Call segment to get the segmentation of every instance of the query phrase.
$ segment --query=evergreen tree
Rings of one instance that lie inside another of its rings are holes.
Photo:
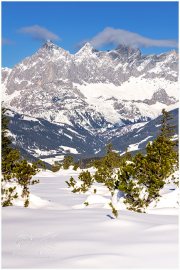
[[[127,204],[129,209],[140,212],[145,211],[145,208],[154,200],[159,199],[159,192],[163,187],[165,183],[166,178],[172,174],[176,170],[178,166],[178,155],[175,149],[176,143],[170,138],[174,133],[174,127],[170,125],[169,121],[171,117],[167,111],[163,110],[162,113],[162,126],[160,135],[151,143],[148,143],[146,149],[146,154],[145,156],[139,153],[132,159],[133,162],[129,164],[123,165],[120,170],[119,177],[119,189],[125,192],[125,201]]]
[[[93,181],[93,177],[92,177],[90,172],[88,170],[86,171],[82,171],[79,176],[78,179],[79,177],[79,181],[80,179],[83,183],[81,186],[81,190],[82,192],[86,192],[91,186],[92,185],[94,180]]]
[[[63,163],[63,168],[65,169],[69,169],[70,166],[73,165],[73,157],[69,155],[68,155],[64,158]]]
[[[170,124],[170,120],[174,119],[173,118],[171,114],[164,109],[162,111],[161,129],[161,136],[163,136],[165,138],[171,138],[174,134],[175,126]]]
[[[13,204],[13,199],[17,198],[16,187],[7,187],[7,183],[12,181],[18,184],[23,187],[22,196],[25,200],[24,205],[26,208],[29,204],[29,185],[34,184],[38,182],[37,180],[32,180],[32,176],[38,172],[38,165],[42,165],[41,162],[34,163],[30,164],[27,161],[20,158],[20,154],[18,150],[12,148],[11,143],[10,137],[8,135],[8,128],[9,120],[5,113],[6,113],[6,109],[2,107],[2,116],[1,120],[2,124],[2,135],[1,133],[2,139],[2,181],[1,187],[2,199],[2,206],[9,206]]]
[[[110,208],[111,206],[112,212],[112,213],[115,217],[116,219],[118,216],[118,212],[113,205],[111,201],[109,204]]]
[[[90,188],[93,183],[94,180],[93,177],[89,171],[82,171],[79,175],[78,177],[82,182],[81,186],[77,187],[76,185],[77,183],[72,176],[69,180],[69,183],[67,180],[66,182],[68,186],[68,187],[72,187],[73,188],[72,192],[74,193],[78,192],[82,192],[85,193]]]
[[[77,171],[77,169],[78,169],[80,165],[79,162],[75,162],[77,163],[74,163],[73,168],[73,170]]]
[[[21,160],[17,162],[15,167],[13,171],[13,175],[17,180],[18,184],[23,188],[22,193],[22,195],[21,195],[25,202],[24,201],[24,205],[26,208],[29,204],[29,196],[30,192],[29,190],[29,186],[39,182],[38,180],[32,180],[32,177],[38,172],[38,168],[37,163],[30,164],[25,160]]]
[[[61,163],[57,161],[56,160],[52,166],[51,165],[51,170],[54,172],[56,172],[60,170],[62,166],[62,163]]]
[[[3,179],[6,180],[10,180],[12,172],[15,166],[16,161],[20,158],[20,154],[18,150],[12,148],[11,144],[11,140],[9,136],[8,135],[8,129],[9,119],[5,114],[7,110],[4,108],[2,108],[1,119],[1,128],[2,150],[2,169]]]
[[[172,140],[172,135],[174,135],[174,126],[170,125],[171,115],[163,109],[162,114],[162,127],[159,135],[153,142],[149,142],[146,147],[146,154],[138,153],[133,157],[126,151],[125,155],[121,157],[121,156],[113,151],[112,144],[107,145],[106,150],[106,155],[101,159],[94,161],[93,165],[96,169],[95,175],[91,175],[88,171],[80,173],[79,178],[83,183],[81,187],[77,187],[74,179],[72,178],[67,184],[73,187],[72,192],[86,192],[94,181],[104,184],[110,191],[112,196],[116,188],[124,192],[125,202],[128,209],[138,212],[145,212],[147,207],[152,201],[157,200],[160,196],[159,192],[164,186],[167,177],[169,177],[178,167],[178,154],[174,147],[178,144]],[[118,213],[111,201],[110,206],[115,217],[117,217]]]
[[[71,176],[68,183],[68,181],[65,181],[67,184],[70,189],[71,187],[74,188],[76,184],[76,182],[72,176]]]
[[[121,157],[117,153],[113,151],[112,146],[112,144],[110,144],[106,146],[106,154],[101,160],[97,161],[96,162],[94,166],[95,166],[97,170],[95,173],[94,177],[96,181],[100,183],[104,183],[111,192],[113,194],[114,189],[116,189],[118,185],[117,173],[116,172],[117,169],[120,165],[121,161]]]
[[[10,147],[11,141],[8,135],[8,128],[9,120],[7,116],[5,114],[7,110],[4,108],[2,108],[1,113],[1,126],[2,134],[1,132],[2,139],[1,137],[2,141],[2,157],[4,157],[8,154],[11,149]]]

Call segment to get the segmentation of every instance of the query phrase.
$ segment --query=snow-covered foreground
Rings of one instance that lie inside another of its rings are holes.
[[[40,183],[31,187],[32,194],[31,199],[30,208],[24,208],[20,206],[7,207],[2,209],[2,268],[115,268],[121,269],[122,268],[178,268],[178,232],[177,191],[171,186],[166,186],[162,193],[162,197],[156,209],[150,209],[147,214],[141,214],[132,212],[125,210],[119,210],[119,217],[116,219],[112,219],[111,210],[107,208],[110,197],[106,188],[99,185],[92,187],[97,189],[96,195],[90,191],[86,194],[74,194],[67,187],[65,181],[72,175],[77,180],[78,173],[71,170],[54,173],[48,172],[41,172],[38,177]],[[84,201],[89,201],[89,206],[84,206]],[[20,205],[22,204],[19,200],[16,204]]]

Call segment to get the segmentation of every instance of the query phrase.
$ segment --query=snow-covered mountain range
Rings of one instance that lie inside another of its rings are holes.
[[[13,116],[18,114],[22,117],[31,117],[30,122],[36,121],[42,121],[46,128],[51,126],[52,131],[57,137],[57,126],[61,127],[61,132],[58,131],[59,141],[63,140],[62,146],[69,147],[68,140],[73,141],[74,149],[82,155],[86,148],[77,150],[78,144],[89,144],[89,150],[86,152],[92,155],[97,153],[104,144],[104,137],[99,135],[106,133],[106,137],[112,138],[111,134],[116,134],[115,130],[119,127],[145,122],[155,118],[160,115],[162,108],[169,110],[177,108],[178,96],[178,55],[176,51],[172,51],[158,55],[142,55],[140,50],[121,45],[117,49],[109,51],[97,51],[87,42],[76,54],[72,54],[49,41],[47,41],[36,53],[31,56],[26,58],[12,69],[6,68],[2,68],[2,83],[4,106],[13,111]],[[44,151],[52,150],[57,151],[53,137],[52,139],[52,147],[37,143],[35,138],[31,138],[34,142],[35,148],[39,149],[39,155]],[[30,130],[26,140],[30,140]],[[68,132],[74,133],[74,137],[70,133],[68,138]],[[20,136],[16,139],[20,143]],[[79,141],[77,145],[75,137]]]

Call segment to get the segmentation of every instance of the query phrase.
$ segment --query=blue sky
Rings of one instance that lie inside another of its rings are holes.
[[[72,53],[77,52],[77,46],[84,41],[88,40],[96,47],[103,50],[117,47],[118,42],[128,43],[128,45],[135,41],[134,45],[140,47],[143,53],[161,53],[177,47],[178,33],[178,2],[74,2],[2,2],[2,66],[12,67],[26,57],[34,53],[41,45],[46,37],[51,37],[55,43]]]

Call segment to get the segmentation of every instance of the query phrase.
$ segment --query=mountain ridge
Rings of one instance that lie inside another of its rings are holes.
[[[114,50],[108,51],[99,51],[94,49],[90,44],[86,43],[77,53],[72,55],[67,51],[48,41],[33,55],[24,59],[11,70],[7,68],[2,69],[2,85],[4,106],[13,111],[17,114],[32,117],[36,119],[42,119],[46,122],[47,126],[52,125],[52,130],[54,127],[54,133],[57,131],[56,126],[61,125],[70,128],[78,134],[79,138],[85,135],[85,140],[91,142],[98,139],[97,147],[92,148],[92,154],[102,147],[101,139],[98,134],[113,133],[117,128],[132,124],[147,122],[159,116],[163,108],[170,111],[178,107],[178,54],[174,51],[158,55],[150,55],[146,56],[142,55],[139,49],[135,49],[122,45]]]

